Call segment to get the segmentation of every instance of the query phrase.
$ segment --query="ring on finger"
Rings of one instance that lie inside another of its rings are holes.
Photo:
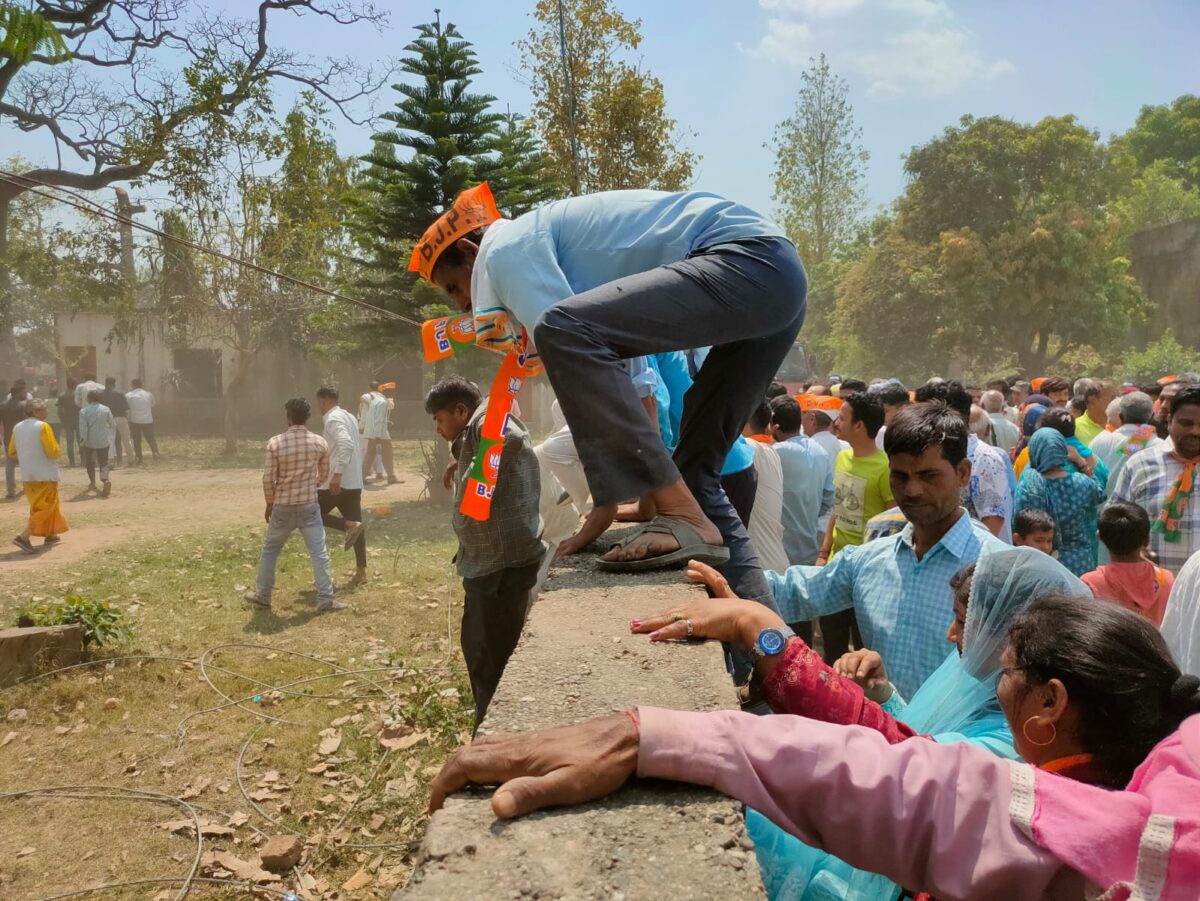
[[[686,624],[686,638],[692,638],[694,630],[692,621],[688,619],[684,620]]]
[[[674,623],[674,622],[678,622],[682,620],[683,618],[682,616],[678,614],[674,614],[671,621]]]

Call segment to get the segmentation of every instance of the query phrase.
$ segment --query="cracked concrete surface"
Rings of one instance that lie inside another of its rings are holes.
[[[494,819],[487,790],[457,794],[430,822],[411,883],[393,896],[393,901],[416,899],[509,898],[574,899],[745,898],[763,895],[753,846],[745,832],[741,805],[708,789],[647,780],[631,784],[609,798],[584,806],[543,812],[505,824]],[[557,566],[531,616],[485,719],[481,733],[527,730],[573,722],[643,704],[690,710],[734,708],[737,700],[716,643],[656,644],[628,632],[630,619],[698,598],[701,590],[684,585],[680,570],[629,576],[596,572],[589,556],[579,556]]]

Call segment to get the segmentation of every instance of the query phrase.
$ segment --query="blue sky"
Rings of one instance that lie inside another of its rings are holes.
[[[810,56],[824,51],[835,71],[846,78],[865,145],[871,155],[866,186],[871,205],[887,203],[903,188],[902,155],[963,116],[999,114],[1025,121],[1071,112],[1104,136],[1131,126],[1141,105],[1168,102],[1179,94],[1199,91],[1194,42],[1200,23],[1200,3],[1147,0],[1043,0],[1039,2],[970,2],[938,0],[616,0],[624,14],[642,19],[644,40],[636,56],[664,83],[669,111],[688,133],[687,145],[703,157],[694,184],[770,211],[772,153],[764,147],[776,123],[790,114],[801,71]],[[521,113],[530,105],[513,43],[530,28],[533,0],[441,0],[442,15],[474,43],[484,72],[475,85]],[[340,28],[311,17],[280,18],[279,39],[299,53],[352,56],[364,63],[399,56],[412,34],[411,24],[432,19],[433,5],[377,0],[392,15],[389,29],[377,34],[369,27]],[[338,144],[346,154],[367,151],[371,128],[337,124]],[[5,127],[4,151],[38,157],[40,145]],[[209,8],[245,9],[246,0],[209,0]],[[395,93],[386,88],[376,102],[381,110],[394,102]]]

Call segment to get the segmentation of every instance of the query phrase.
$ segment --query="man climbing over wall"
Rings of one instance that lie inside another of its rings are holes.
[[[718,565],[739,594],[771,603],[768,589],[744,527],[722,489],[719,476],[722,463],[796,338],[805,313],[806,276],[797,252],[778,226],[749,208],[713,194],[698,192],[617,191],[561,200],[510,221],[500,218],[486,183],[463,193],[416,245],[410,268],[451,295],[462,310],[474,312],[477,343],[497,349],[525,349],[539,354],[579,449],[594,503],[605,506],[650,493],[658,515],[631,532],[599,562],[603,568],[628,571],[680,564],[692,557]],[[672,461],[621,363],[623,359],[708,346],[713,348],[686,399],[679,444]]]

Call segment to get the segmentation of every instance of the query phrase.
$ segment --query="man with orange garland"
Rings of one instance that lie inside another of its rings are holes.
[[[649,494],[658,513],[652,521],[632,531],[599,562],[605,570],[632,571],[682,564],[693,557],[719,566],[740,595],[772,604],[768,586],[745,529],[721,487],[719,474],[723,461],[793,345],[804,318],[807,278],[795,248],[777,225],[747,207],[707,192],[614,191],[553,202],[511,221],[502,219],[485,184],[464,192],[417,244],[409,267],[453,297],[462,310],[474,312],[477,343],[502,350],[523,350],[539,355],[576,442],[595,504],[608,505]],[[622,359],[712,346],[686,398],[678,447],[672,459],[642,406]]]

